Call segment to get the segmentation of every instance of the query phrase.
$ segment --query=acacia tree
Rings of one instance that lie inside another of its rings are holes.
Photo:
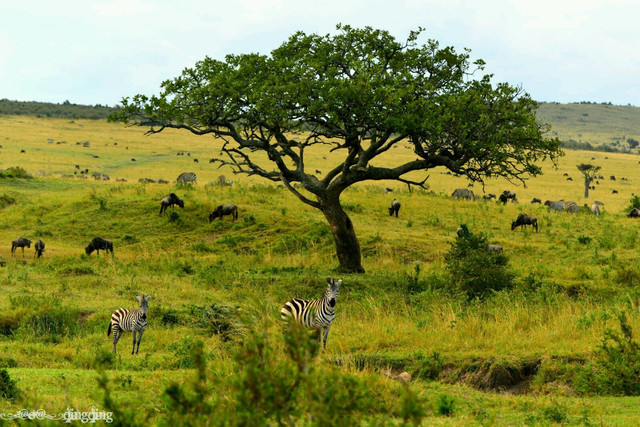
[[[490,75],[474,76],[485,68],[482,60],[470,61],[469,50],[459,54],[451,47],[440,48],[437,41],[418,42],[423,29],[410,33],[406,41],[398,41],[386,31],[338,25],[336,35],[295,34],[268,55],[253,54],[229,55],[223,61],[207,58],[184,70],[180,76],[162,83],[162,92],[156,96],[137,95],[123,100],[121,109],[110,117],[111,121],[147,127],[150,135],[168,128],[183,129],[198,135],[212,135],[222,139],[218,164],[230,166],[234,172],[281,182],[302,202],[321,211],[330,225],[340,266],[347,271],[363,272],[360,247],[352,222],[341,206],[340,197],[344,190],[355,183],[370,180],[395,180],[424,188],[428,169],[442,166],[473,181],[481,181],[487,177],[502,177],[524,183],[526,177],[541,174],[540,162],[548,158],[554,161],[561,153],[558,140],[544,137],[550,126],[536,122],[537,103],[520,88],[503,83],[492,85]],[[342,156],[323,177],[317,177],[304,167],[307,148],[323,143]],[[402,141],[411,145],[416,159],[386,167],[374,161]],[[409,179],[408,174],[415,171],[424,173],[419,179]]]
[[[580,163],[577,167],[583,175],[584,179],[585,190],[584,197],[587,198],[589,197],[589,188],[594,179],[597,178],[599,172],[601,168],[600,166],[595,166],[595,165]]]

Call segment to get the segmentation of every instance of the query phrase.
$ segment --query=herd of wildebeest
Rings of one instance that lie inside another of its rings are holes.
[[[90,255],[94,250],[99,256],[99,251],[102,250],[113,255],[113,242],[96,236],[85,248],[86,255]],[[208,216],[209,222],[224,216],[230,215],[234,221],[238,218],[238,210],[236,205],[218,205]],[[172,192],[161,200],[160,205],[160,215],[166,212],[167,208],[177,206],[184,209],[184,201]],[[22,248],[23,258],[24,256],[24,248],[31,248],[32,241],[24,237],[20,237],[12,241],[11,253],[14,255],[17,248]],[[40,258],[43,254],[45,247],[45,243],[40,239],[35,242],[35,252],[34,257]],[[195,182],[195,173],[182,173],[178,178],[177,182]]]

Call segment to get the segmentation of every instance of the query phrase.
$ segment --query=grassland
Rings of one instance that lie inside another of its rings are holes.
[[[597,147],[606,145],[616,150],[629,150],[626,140],[630,138],[640,140],[640,108],[632,106],[618,106],[603,104],[590,104],[584,103],[576,104],[542,103],[536,113],[541,120],[552,124],[554,134],[562,141],[573,141],[590,144]]]
[[[325,277],[337,275],[332,238],[321,214],[304,205],[282,187],[215,168],[208,160],[216,154],[216,140],[173,132],[146,137],[141,130],[96,121],[0,117],[0,169],[20,165],[37,178],[0,180],[0,254],[6,263],[0,270],[0,360],[22,392],[18,398],[0,401],[0,414],[28,408],[57,413],[69,406],[82,410],[104,407],[104,393],[97,383],[97,368],[106,368],[114,400],[124,408],[138,408],[140,418],[159,423],[168,416],[164,390],[171,382],[186,383],[196,375],[191,355],[196,341],[202,341],[211,377],[232,379],[239,368],[233,357],[256,324],[270,338],[277,358],[285,359],[277,311],[291,297],[313,298],[323,293]],[[595,358],[606,330],[618,328],[617,314],[625,312],[636,335],[640,327],[640,269],[637,264],[638,222],[625,217],[625,208],[640,182],[639,155],[569,151],[556,168],[544,164],[544,175],[528,181],[526,189],[498,179],[486,183],[485,192],[515,191],[521,203],[453,202],[448,195],[467,182],[437,169],[430,171],[430,191],[409,191],[402,185],[388,181],[357,186],[343,194],[343,202],[353,221],[362,246],[366,275],[345,275],[326,353],[312,363],[336,368],[339,373],[373,381],[379,401],[377,416],[387,416],[390,423],[401,423],[394,410],[403,385],[384,374],[407,370],[415,377],[408,387],[421,397],[427,412],[424,424],[480,425],[487,424],[517,425],[562,422],[574,424],[635,425],[640,419],[640,398],[585,394],[578,389],[576,372]],[[443,259],[461,222],[503,246],[518,286],[482,301],[471,301],[452,289]],[[117,359],[110,359],[111,341],[105,336],[110,312],[119,307],[136,308],[135,293],[151,293],[148,328],[137,356],[128,355],[129,335],[120,340]],[[551,214],[544,206],[528,204],[531,198],[575,200],[580,206],[598,199],[606,204],[604,216]],[[604,176],[587,201],[576,164],[587,162],[600,165]],[[33,249],[11,256],[10,241],[20,236],[46,241],[45,257],[33,260]],[[97,235],[114,241],[115,257],[86,257],[82,248]],[[240,206],[240,220],[208,223],[207,214],[218,204],[232,202]],[[191,188],[136,182],[143,177],[173,181],[182,171],[196,171],[199,183]],[[540,233],[510,231],[510,222],[522,211],[539,217]],[[160,199],[173,190],[186,201],[184,209],[163,217],[158,216]],[[110,182],[59,177],[75,173],[76,167],[110,175]],[[327,170],[334,156],[319,150],[308,157],[310,169]],[[413,158],[409,149],[400,146],[379,162]],[[399,219],[389,217],[385,210],[394,196],[402,202]],[[204,186],[222,174],[235,181],[231,187]],[[436,359],[442,361],[435,375],[419,374]],[[441,410],[442,395],[454,402],[451,414]],[[88,148],[75,143],[89,140]],[[385,196],[384,187],[395,189]]]

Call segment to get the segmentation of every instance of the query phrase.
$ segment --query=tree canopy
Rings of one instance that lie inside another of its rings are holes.
[[[549,126],[536,121],[535,111],[538,104],[520,88],[504,83],[492,84],[490,75],[475,76],[484,70],[483,60],[471,61],[468,49],[459,54],[451,47],[441,48],[435,39],[420,43],[422,30],[411,32],[405,41],[398,41],[388,32],[367,27],[361,29],[338,25],[335,35],[296,33],[268,55],[254,54],[228,55],[224,61],[207,58],[184,70],[180,76],[162,83],[162,92],[156,96],[137,95],[123,99],[122,108],[111,116],[111,120],[148,127],[151,134],[170,128],[184,129],[198,135],[212,135],[223,138],[222,156],[215,159],[220,165],[228,165],[236,172],[281,182],[303,202],[322,211],[332,228],[340,264],[348,270],[362,271],[359,246],[351,222],[340,206],[339,198],[344,189],[358,182],[369,180],[397,180],[410,185],[424,186],[426,180],[407,179],[407,173],[443,166],[474,181],[482,181],[487,177],[501,177],[522,182],[527,178],[541,173],[540,162],[549,158],[554,161],[561,153],[558,139],[544,138]],[[342,154],[340,162],[328,166],[329,172],[319,178],[305,169],[305,153],[308,148],[321,143]],[[372,160],[386,152],[401,141],[407,141],[412,147],[416,159],[388,167],[372,164]],[[295,182],[300,183],[304,191],[292,187]]]

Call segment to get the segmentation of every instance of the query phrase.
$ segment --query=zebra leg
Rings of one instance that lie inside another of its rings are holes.
[[[139,332],[137,343],[136,354],[138,354],[140,344],[141,340],[144,330],[144,329]]]
[[[132,332],[133,340],[132,354],[133,356],[134,352],[136,345],[136,331],[134,328]]]
[[[323,352],[326,348],[326,344],[330,328],[331,328],[331,324],[324,329],[323,338]]]
[[[113,327],[113,351],[114,355],[116,353],[116,349],[117,343],[120,337],[120,329],[117,325]]]

